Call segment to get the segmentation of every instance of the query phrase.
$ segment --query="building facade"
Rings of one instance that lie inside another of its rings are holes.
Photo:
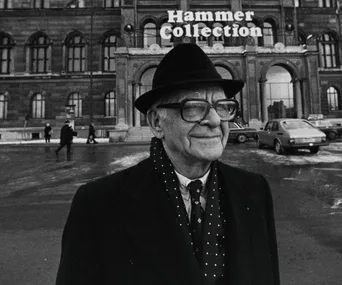
[[[322,114],[327,117],[342,117],[342,72],[340,59],[341,51],[341,14],[338,1],[328,0],[229,1],[207,0],[68,0],[0,0],[0,132],[3,140],[12,137],[17,138],[38,136],[47,121],[58,129],[65,119],[71,117],[80,136],[86,135],[82,129],[92,122],[96,124],[99,136],[110,136],[115,140],[133,140],[148,136],[145,117],[133,108],[133,103],[136,98],[151,88],[153,75],[162,57],[175,45],[185,42],[197,43],[209,55],[218,71],[224,78],[243,79],[247,84],[235,98],[240,102],[241,115],[251,126],[260,127],[270,118],[289,117],[307,117],[311,114]],[[161,36],[161,29],[186,29],[186,23],[200,31],[210,28],[230,26],[261,29],[262,36],[230,36],[207,34],[196,36],[174,35],[168,40]],[[177,10],[199,12],[232,11],[255,12],[251,19],[242,20],[238,18],[214,20],[203,17],[190,22],[168,23],[168,11],[176,13]]]

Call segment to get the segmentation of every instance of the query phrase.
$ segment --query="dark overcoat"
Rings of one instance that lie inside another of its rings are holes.
[[[148,158],[135,166],[84,185],[75,194],[63,233],[61,258],[56,285],[205,285],[213,285],[206,281],[201,268],[192,252],[191,246],[185,242],[188,238],[177,222],[177,215],[164,189],[162,181]],[[261,175],[252,173],[220,163],[217,164],[220,182],[226,194],[224,202],[229,210],[226,214],[227,228],[226,279],[218,284],[237,285],[279,285],[279,277],[278,258],[271,192],[267,182]]]
[[[44,130],[44,137],[46,138],[51,137],[51,135],[52,127],[50,126],[46,126]]]
[[[60,137],[60,144],[67,144],[72,142],[73,138],[73,130],[70,126],[66,125],[65,125],[61,128]]]
[[[96,134],[94,126],[90,125],[89,124],[89,129],[88,136],[93,136],[91,137],[96,138]]]

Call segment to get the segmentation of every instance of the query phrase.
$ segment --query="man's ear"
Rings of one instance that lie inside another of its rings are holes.
[[[162,139],[164,136],[164,134],[161,127],[161,119],[158,114],[155,110],[149,110],[147,114],[147,122],[152,132],[157,138]]]

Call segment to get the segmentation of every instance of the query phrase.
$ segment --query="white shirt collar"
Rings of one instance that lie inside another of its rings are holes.
[[[179,180],[181,188],[182,188],[182,185],[185,188],[187,188],[188,184],[192,181],[199,179],[202,183],[204,187],[205,187],[211,168],[209,168],[209,169],[203,176],[192,180],[186,177],[179,173],[175,170],[175,172]]]

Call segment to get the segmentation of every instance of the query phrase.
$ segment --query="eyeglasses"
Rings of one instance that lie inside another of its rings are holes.
[[[180,109],[182,119],[187,122],[200,122],[205,119],[208,114],[210,109],[214,108],[217,113],[222,121],[230,121],[234,119],[237,113],[239,105],[237,101],[232,99],[223,99],[217,100],[214,104],[210,104],[207,100],[203,99],[185,99],[179,103],[175,103],[163,104],[158,105],[157,108],[176,108]]]

